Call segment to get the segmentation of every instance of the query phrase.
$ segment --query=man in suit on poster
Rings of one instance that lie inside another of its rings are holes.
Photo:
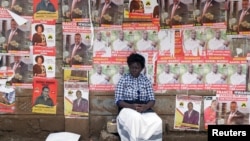
[[[239,32],[244,31],[250,31],[250,14],[249,1],[247,0],[242,0],[242,8],[238,13],[238,28]]]
[[[226,113],[225,120],[225,124],[232,125],[239,125],[244,124],[244,119],[245,115],[241,112],[238,109],[237,102],[235,101],[231,101],[230,106],[230,111]]]
[[[23,15],[27,13],[24,13],[27,7],[24,7],[28,4],[23,0],[9,0],[9,2],[10,10],[15,13],[19,15]]]
[[[201,14],[200,17],[197,17],[197,22],[200,23],[215,23],[220,21],[220,3],[215,0],[206,0],[206,1],[201,3],[201,11],[200,9]]]
[[[72,0],[71,7],[71,12],[70,10],[71,16],[72,19],[79,18],[89,18],[89,5],[88,0]]]
[[[13,70],[15,74],[13,78],[11,80],[12,83],[22,83],[26,81],[27,81],[28,75],[28,65],[22,61],[21,60],[21,56],[14,56],[14,62],[10,64],[11,69]]]
[[[6,43],[4,47],[7,51],[10,50],[22,50],[23,47],[24,49],[25,38],[25,34],[23,30],[22,32],[22,30],[18,28],[18,25],[14,19],[11,19],[11,29],[9,29],[6,33]]]
[[[82,98],[82,92],[79,90],[77,90],[76,93],[77,98],[73,101],[73,105],[72,112],[88,112],[89,107],[88,100],[84,98]]]
[[[198,125],[199,123],[199,116],[200,116],[198,111],[194,110],[193,108],[193,104],[192,102],[188,102],[187,107],[188,109],[185,113],[184,111],[184,115],[182,123],[193,124]]]
[[[80,33],[76,33],[74,39],[75,41],[76,42],[71,45],[70,44],[69,51],[69,56],[66,57],[65,61],[67,64],[74,65],[85,65],[89,64],[89,53],[88,51],[89,47],[83,43],[82,42],[82,38]]]
[[[99,10],[99,23],[102,24],[115,24],[116,20],[117,20],[117,15],[119,15],[118,12],[118,6],[110,0],[105,0],[105,2],[100,5]]]
[[[181,25],[186,24],[186,23],[188,20],[188,9],[187,5],[183,3],[179,0],[173,0],[173,3],[169,6],[168,11],[168,15],[169,13],[168,19],[164,20],[167,22],[165,23],[171,26],[174,25]]]

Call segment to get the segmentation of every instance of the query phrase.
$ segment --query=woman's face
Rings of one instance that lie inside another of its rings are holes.
[[[39,57],[37,60],[38,65],[39,64],[42,64],[42,58]]]
[[[132,76],[136,78],[139,76],[143,68],[142,67],[140,63],[136,62],[132,63],[129,67],[129,70]]]
[[[42,27],[40,26],[37,27],[37,32],[40,33],[42,32]]]

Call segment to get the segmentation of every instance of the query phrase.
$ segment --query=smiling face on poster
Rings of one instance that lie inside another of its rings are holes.
[[[32,35],[32,45],[35,46],[53,47],[55,47],[55,23],[51,22],[51,23],[48,22],[43,24],[39,23],[35,23],[33,22],[31,27],[32,31],[31,33]]]
[[[14,20],[16,19],[7,18],[1,18],[0,23],[1,23],[0,25],[3,29],[4,26],[5,28],[6,29],[1,32],[1,36],[0,45],[1,45],[0,52],[3,53],[7,53],[7,52],[14,55],[20,55],[20,53],[24,55],[28,55],[30,50],[29,45],[30,45],[30,41],[28,37],[29,37],[30,33],[30,22],[25,23],[27,24],[20,25]]]

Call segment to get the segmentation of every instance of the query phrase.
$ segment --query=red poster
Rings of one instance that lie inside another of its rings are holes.
[[[32,112],[37,113],[43,113],[52,114],[56,114],[57,92],[57,81],[56,79],[38,78],[34,78],[33,81],[33,87],[32,106]]]

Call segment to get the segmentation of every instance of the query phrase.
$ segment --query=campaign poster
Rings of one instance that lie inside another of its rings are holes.
[[[124,4],[124,0],[101,0],[99,1],[93,1],[91,5],[91,13],[93,25],[96,27],[121,27],[123,20],[123,14]]]
[[[34,78],[33,81],[33,85],[32,104],[32,112],[35,113],[54,114],[56,114],[57,102],[57,95],[58,95],[57,91],[58,87],[57,84],[57,80],[53,78]]]
[[[40,47],[55,47],[55,38],[56,40],[55,33],[55,21],[33,21],[31,27],[31,40],[33,48],[37,46]]]
[[[227,0],[225,3],[225,10],[227,10],[226,15],[227,13],[226,17],[227,31],[228,36],[229,35],[237,35],[239,33],[238,30],[238,19],[239,9],[241,6],[241,2],[243,1],[239,0]]]
[[[208,125],[214,125],[216,124],[216,120],[217,106],[217,101],[216,96],[204,96],[203,99],[203,103],[204,107],[203,112],[204,110],[204,127],[206,131],[208,129]]]
[[[33,0],[33,16],[34,20],[57,20],[58,18],[58,0]]]
[[[175,40],[176,42],[175,34],[175,30],[167,29],[160,29],[158,33],[159,47],[159,56],[169,56],[174,57],[175,55]]]
[[[64,22],[62,23],[63,27],[63,48],[62,46],[63,52],[63,67],[66,68],[79,69],[83,69],[88,70],[92,68],[92,61],[93,52],[91,47],[92,43],[92,38],[93,32],[89,26],[85,27],[84,26],[80,26],[78,22]]]
[[[180,81],[181,85],[180,88],[186,90],[204,90],[204,76],[204,60],[200,57],[188,57],[188,56],[180,59]]]
[[[3,72],[3,77],[6,78],[8,83],[9,81],[13,88],[14,87],[26,88],[31,89],[32,87],[33,76],[33,72],[32,65],[33,67],[32,57],[30,56],[2,56],[4,61],[2,62],[6,63],[6,66],[2,66],[0,70],[0,72]],[[7,58],[4,58],[5,57]]]
[[[93,58],[95,59],[94,61],[93,70],[90,70],[89,73],[89,78],[90,90],[103,91],[110,91],[115,90],[115,87],[121,77],[127,72],[128,72],[128,68],[126,62],[126,58],[118,58],[115,57],[111,58]]]
[[[105,28],[99,27],[98,29],[97,27],[94,33],[94,41],[92,45],[93,55],[93,57],[108,57],[117,56],[117,53],[116,53],[111,50],[121,50],[118,48],[124,48],[123,45],[122,45],[118,47],[115,42],[114,40],[117,40],[115,39],[117,36],[117,32],[118,30],[121,31],[121,28],[115,28],[112,30]],[[125,40],[122,42],[126,42]],[[119,38],[121,38],[120,36]]]
[[[30,28],[32,19],[28,18],[26,18],[27,22],[25,23],[18,23],[20,22],[19,19],[17,19],[9,17],[7,19],[6,17],[0,19],[0,25],[2,29],[0,35],[0,53],[10,55],[23,55],[21,56],[29,55],[30,51],[30,47],[29,46],[31,42],[29,36],[30,38]]]
[[[229,61],[227,58],[223,57],[214,57],[217,59],[221,58],[220,59],[222,60],[212,60],[215,58],[210,57],[211,60],[209,60],[209,57],[206,61],[205,59],[204,73],[205,85],[205,90],[228,90],[229,88],[229,78],[228,73]]]
[[[195,26],[200,26],[215,27],[226,28],[226,13],[227,11],[225,7],[225,1],[223,0],[214,0],[210,1],[204,0],[200,0],[199,2],[198,0],[194,6],[193,13],[195,22],[194,23]]]
[[[194,1],[190,0],[159,0],[161,4],[160,5],[160,28],[164,29],[175,28],[184,28],[191,27],[195,24],[193,24],[194,19],[193,15],[195,14],[189,14],[192,13],[194,10]]]
[[[232,47],[232,41],[228,39],[228,35],[226,33],[226,29],[212,28],[206,28],[205,37],[206,35],[207,52],[207,56],[230,56]]]
[[[250,51],[249,50],[249,43],[250,37],[245,35],[228,35],[228,37],[231,41],[232,46],[231,51],[231,57],[236,58],[245,58]]]
[[[153,23],[126,23],[128,24],[123,24],[124,29],[127,30],[134,31],[130,33],[130,36],[133,37],[131,41],[132,41],[134,50],[138,52],[145,52],[149,54],[149,56],[152,56],[156,51],[157,53],[159,48],[158,33],[158,28],[157,26],[152,24]]]
[[[176,103],[175,114],[174,125],[174,129],[184,130],[188,130],[199,131],[200,127],[200,122],[201,118],[200,118],[202,98],[201,96],[185,95],[176,95]]]
[[[246,90],[249,91],[250,91],[250,72],[249,74],[250,70],[250,56],[249,58],[250,54],[247,54],[249,55],[245,58],[247,59],[246,64],[246,68],[247,66],[246,71]]]
[[[64,82],[64,114],[66,117],[67,118],[79,117],[88,116],[89,114],[89,94],[88,83],[84,82]]]
[[[10,113],[14,113],[15,111],[15,99],[16,101],[15,94],[16,96],[15,91],[16,90],[12,87],[7,85],[2,85],[1,83],[0,88],[0,114]]]
[[[217,118],[216,123],[219,125],[237,125],[250,124],[249,112],[250,110],[250,102],[249,97],[250,99],[250,93],[247,91],[217,91],[216,94],[218,104],[217,109]]]
[[[56,50],[55,48],[41,47],[35,46],[37,47],[33,48],[33,77],[40,77],[53,78],[55,77],[56,67]]]
[[[84,70],[81,70],[77,69],[79,70],[68,69],[64,69],[63,72],[64,72],[64,76],[63,78],[65,82],[69,81],[70,82],[88,82],[88,71]]]
[[[69,1],[67,0],[63,0],[62,3],[61,7],[62,11],[62,18],[63,22],[68,22],[81,20],[84,21],[89,21],[90,15],[89,15],[91,7],[90,6],[92,1],[88,0],[73,0]]]
[[[247,66],[246,59],[238,60],[239,59],[235,60],[233,59],[229,61],[228,73],[229,79],[229,90],[246,90],[246,85],[247,83],[246,84],[247,76],[246,78],[247,72]]]
[[[206,56],[206,31],[204,27],[199,27],[201,28],[197,28],[185,29],[181,30],[182,36],[182,44],[184,56]]]
[[[176,58],[170,57],[164,57],[162,56],[158,58],[157,63],[157,88],[155,89],[160,90],[173,89],[177,90],[180,89],[181,79],[180,78],[180,61],[179,59],[175,57]]]
[[[20,16],[33,16],[33,1],[21,0],[3,0],[0,2],[0,6],[3,8],[5,8],[16,14]]]
[[[236,14],[236,19],[237,19],[235,24],[234,25],[236,28],[236,32],[237,30],[238,34],[245,35],[249,35],[250,33],[250,13],[249,6],[250,2],[245,0],[240,0],[238,5],[235,6],[238,6],[237,9],[238,10]]]
[[[156,0],[142,0],[138,1],[130,0],[124,2],[124,21],[134,21],[132,20],[141,21],[145,21],[152,22],[152,17],[157,15],[156,10],[157,12],[157,6],[159,11],[160,8],[158,6],[158,1]]]
[[[113,56],[122,57],[126,57],[130,54],[135,51],[135,47],[134,36],[135,38],[134,30],[132,30],[130,26],[126,26],[128,27],[124,27],[121,29],[113,30],[113,33],[111,35],[113,36],[111,45],[112,47],[112,51],[111,55]]]

